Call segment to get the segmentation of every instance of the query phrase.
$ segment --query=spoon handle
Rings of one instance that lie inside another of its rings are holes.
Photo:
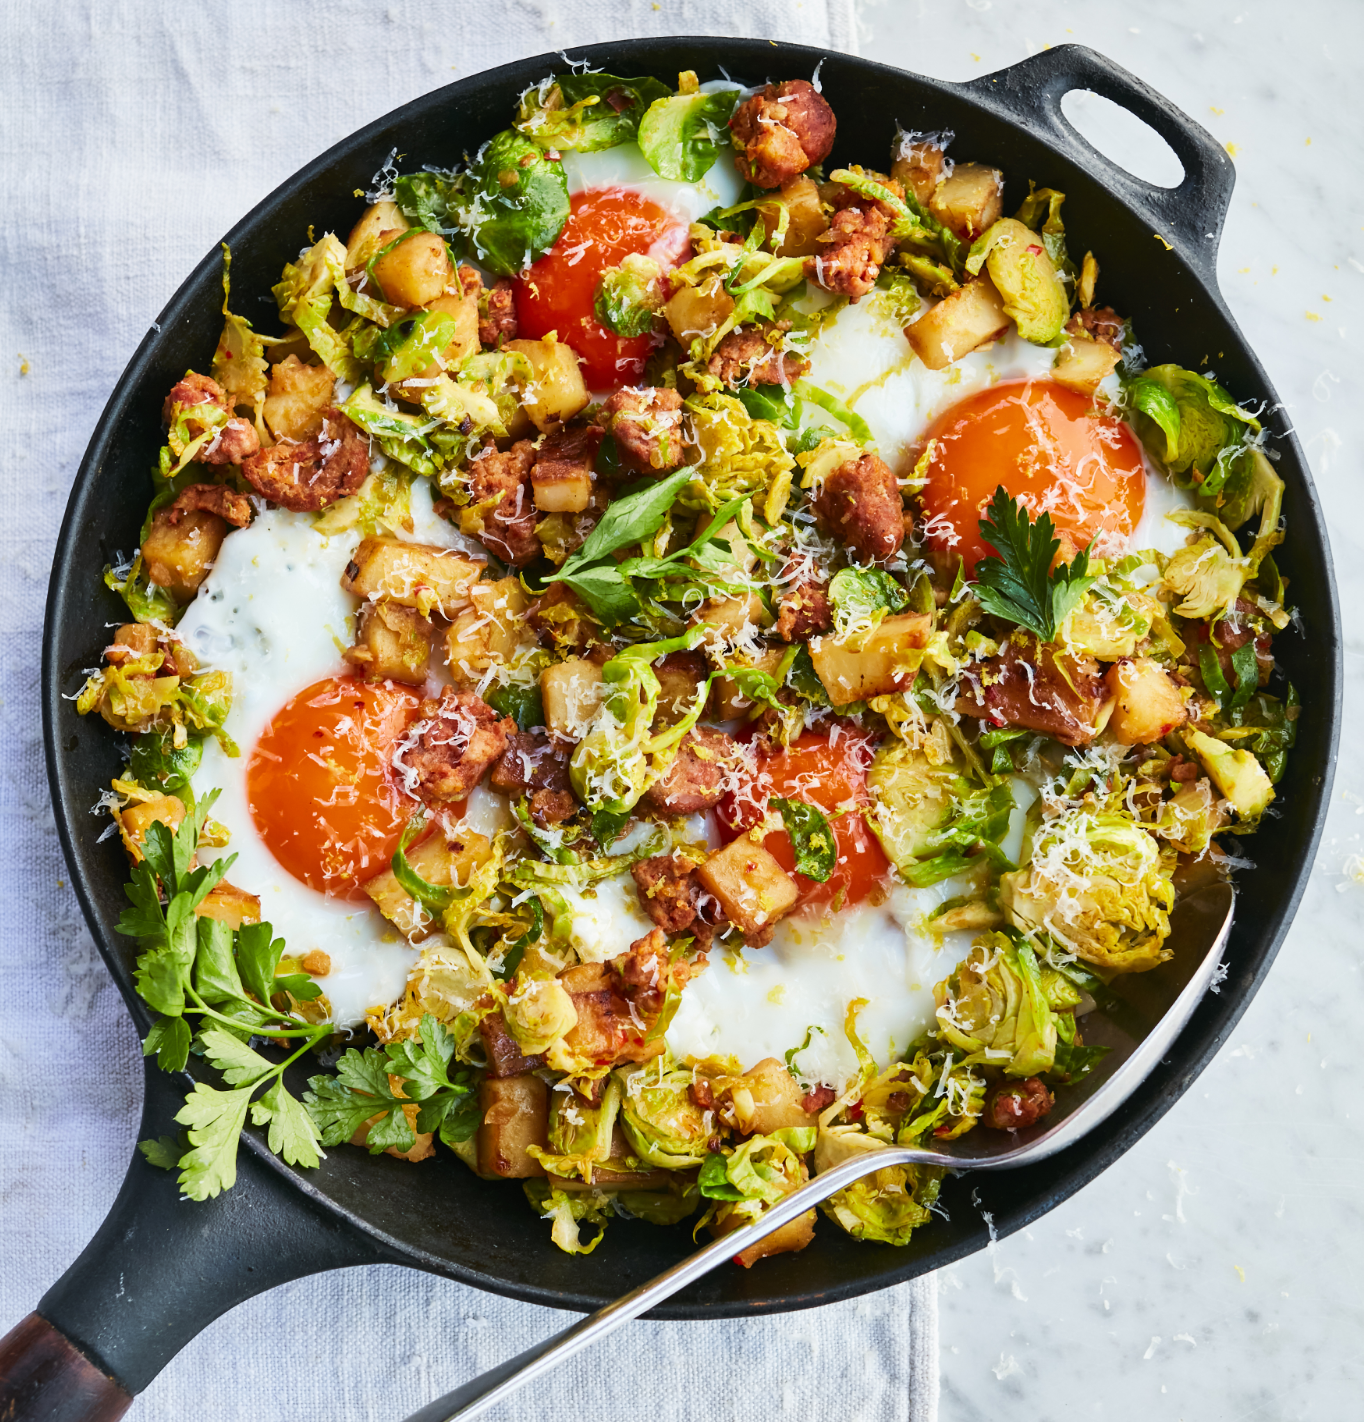
[[[714,1241],[661,1274],[588,1317],[475,1378],[411,1414],[405,1422],[462,1422],[480,1415],[535,1378],[640,1315],[822,1201],[867,1174],[891,1166],[913,1164],[942,1165],[950,1162],[940,1153],[904,1147],[893,1147],[863,1153],[812,1179],[763,1213],[757,1220]]]

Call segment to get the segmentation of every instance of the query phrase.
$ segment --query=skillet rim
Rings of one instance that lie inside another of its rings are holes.
[[[1316,774],[1304,792],[1316,804],[1303,855],[1267,926],[1258,928],[1255,967],[1234,998],[1202,1006],[1155,1077],[1150,1094],[1125,1106],[1081,1144],[1055,1158],[1067,1164],[1058,1182],[1018,1206],[996,1209],[994,1235],[1003,1236],[1025,1226],[1089,1183],[1148,1131],[1189,1087],[1232,1031],[1272,965],[1306,886],[1324,823],[1341,724],[1341,643],[1339,607],[1319,499],[1296,437],[1280,418],[1272,435],[1300,474],[1289,524],[1294,545],[1316,543],[1312,558],[1320,572],[1328,626],[1317,608],[1312,631],[1331,653],[1325,672],[1330,714],[1318,765],[1297,767]],[[102,466],[152,358],[202,285],[219,279],[220,247],[216,244],[178,288],[134,352],[104,407],[74,481],[56,544],[45,617],[41,692],[45,756],[58,832],[86,923],[134,1017],[144,1028],[150,1020],[94,901],[74,832],[86,810],[71,793],[59,757],[56,729],[63,704],[57,642],[63,605],[80,592],[73,584],[90,569],[71,565],[76,527],[94,504]],[[1039,121],[1030,126],[985,89],[1009,69],[959,85],[911,73],[879,62],[807,46],[701,36],[668,36],[584,46],[573,53],[601,68],[620,58],[635,72],[651,72],[659,54],[682,47],[712,68],[726,63],[745,72],[828,60],[931,96],[935,92],[976,109],[983,124],[1008,129],[1067,164],[1080,164]],[[385,132],[478,92],[514,83],[519,87],[553,68],[560,55],[544,54],[502,65],[420,96],[347,136],[275,188],[221,240],[234,245],[262,225],[291,194]],[[507,1296],[561,1308],[592,1309],[612,1296],[529,1286],[495,1277],[405,1241],[331,1198],[306,1176],[283,1164],[249,1129],[244,1136],[248,1149],[307,1196],[414,1265]],[[983,1221],[964,1238],[863,1277],[845,1279],[828,1288],[731,1298],[700,1305],[681,1295],[649,1316],[679,1319],[758,1314],[815,1306],[894,1284],[957,1260],[988,1242]],[[1221,321],[1269,403],[1278,406],[1274,390],[1227,308],[1214,279],[1180,256],[1189,278]],[[1077,45],[1048,52],[1059,61],[1068,50],[1115,66]],[[1116,191],[1110,196],[1133,219],[1147,218]]]

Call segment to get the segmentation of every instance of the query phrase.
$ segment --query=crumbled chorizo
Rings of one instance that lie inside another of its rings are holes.
[[[212,405],[224,412],[230,413],[226,393],[218,383],[209,377],[190,371],[172,387],[163,405],[162,417],[164,424],[171,425],[175,420],[177,407],[181,410],[187,410],[202,404]],[[185,431],[191,439],[203,434],[208,427],[195,419],[186,420]]]
[[[878,562],[890,559],[901,549],[905,534],[905,518],[901,496],[894,474],[878,456],[869,453],[846,462],[827,476],[814,502],[814,509],[830,533],[838,537],[864,562]]]
[[[644,797],[654,808],[669,814],[692,814],[714,806],[722,796],[731,772],[738,759],[735,742],[725,733],[699,727],[688,733],[679,745],[675,758],[664,775],[649,788]]]
[[[631,870],[642,907],[659,929],[670,935],[692,933],[699,952],[706,953],[711,946],[715,932],[728,923],[717,899],[704,888],[695,874],[695,865],[676,852],[652,857],[634,865]]]
[[[1107,344],[1115,350],[1121,351],[1126,322],[1110,307],[1085,307],[1076,313],[1067,324],[1066,329],[1069,333],[1076,335],[1084,334],[1095,340]]]
[[[801,1101],[801,1109],[808,1115],[814,1115],[822,1111],[833,1102],[837,1094],[832,1086],[823,1084],[813,1088],[804,1095]]]
[[[538,730],[510,735],[507,748],[490,777],[490,787],[511,796],[528,796],[531,819],[540,829],[560,823],[575,812],[577,803],[572,793],[568,773],[568,747],[548,732]]]
[[[834,215],[828,231],[819,237],[823,250],[806,259],[805,270],[808,277],[829,291],[846,296],[854,303],[872,290],[880,271],[896,244],[891,232],[896,212],[883,202],[844,189],[835,200],[841,207]],[[883,185],[897,198],[904,197],[901,184],[887,179]]]
[[[169,507],[167,522],[175,527],[185,514],[197,510],[203,510],[217,515],[238,528],[243,527],[250,523],[254,513],[249,497],[224,485],[208,484],[193,484],[182,490]]]
[[[1049,1114],[1054,1105],[1054,1097],[1045,1084],[1035,1076],[1019,1081],[1001,1080],[987,1095],[982,1123],[994,1129],[1014,1131],[1030,1127]]]
[[[742,177],[763,189],[776,188],[825,159],[833,148],[837,122],[833,110],[809,81],[796,80],[769,86],[740,105],[730,120],[731,137],[737,150],[736,165]]]
[[[536,520],[530,485],[531,470],[535,461],[535,446],[528,440],[520,440],[509,450],[486,449],[468,465],[471,499],[467,513],[471,516],[460,524],[465,532],[477,537],[493,552],[511,566],[523,566],[541,554],[541,545],[535,533]]]
[[[369,437],[334,406],[324,413],[320,433],[300,443],[282,441],[243,460],[241,474],[265,499],[297,512],[316,511],[357,490],[369,472]]]
[[[519,1045],[508,1031],[502,1013],[493,1010],[480,1019],[479,1028],[487,1060],[488,1075],[498,1079],[519,1076],[537,1070],[545,1064],[543,1055],[526,1056],[521,1053]],[[484,997],[480,1005],[486,1005],[491,999]]]
[[[707,371],[731,389],[743,385],[789,385],[805,374],[810,362],[798,353],[781,349],[780,342],[790,322],[768,324],[762,327],[742,327],[729,333],[721,341],[707,363]]]
[[[196,457],[199,462],[217,466],[240,463],[260,450],[260,438],[254,425],[242,417],[232,417],[220,428],[213,439],[199,451]]]
[[[782,586],[777,594],[778,618],[775,629],[778,636],[789,643],[801,641],[830,629],[833,625],[827,583],[813,577],[803,577]]]
[[[962,692],[955,705],[959,713],[986,718],[995,726],[1015,726],[1047,735],[1071,747],[1090,743],[1096,735],[1096,719],[1109,694],[1096,662],[1089,658],[1074,658],[1043,645],[1023,633],[1016,633],[998,656],[968,665],[962,676]]]
[[[665,1048],[662,1036],[646,1041],[650,1024],[627,995],[620,974],[614,971],[614,963],[589,963],[570,967],[559,974],[559,981],[571,997],[577,1016],[577,1024],[563,1037],[564,1049],[576,1058],[584,1058],[599,1065],[645,1061],[660,1055]]]
[[[464,800],[477,785],[490,766],[502,756],[517,725],[512,717],[502,718],[476,694],[445,687],[438,701],[427,699],[421,703],[418,717],[394,755],[393,764],[405,780],[407,789],[430,805]]]
[[[623,463],[633,469],[663,473],[676,469],[683,461],[682,397],[676,390],[660,387],[627,387],[614,392],[603,405],[602,411],[610,433],[614,436]]]
[[[503,342],[515,339],[518,334],[518,321],[514,304],[514,289],[512,281],[504,278],[499,280],[479,298],[479,318],[478,331],[480,343],[484,346],[497,347]]]

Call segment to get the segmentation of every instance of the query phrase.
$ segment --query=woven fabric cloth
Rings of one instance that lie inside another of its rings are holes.
[[[504,0],[484,6],[360,0],[205,5],[77,0],[43,12],[11,4],[0,19],[0,139],[8,200],[0,217],[0,441],[5,626],[3,696],[7,734],[0,743],[0,890],[6,908],[0,940],[0,1333],[21,1317],[77,1255],[111,1204],[137,1135],[142,1067],[135,1033],[82,922],[55,836],[42,761],[37,685],[44,599],[55,540],[73,475],[105,399],[137,343],[187,272],[240,215],[301,165],[356,128],[430,89],[521,56],[624,36],[727,32],[853,50],[852,0],[662,0]],[[132,1408],[140,1422],[196,1416],[219,1422],[288,1416],[391,1420],[565,1324],[566,1317],[393,1266],[309,1278],[258,1297],[221,1318],[171,1363]],[[493,1416],[543,1417],[567,1411],[674,1422],[753,1415],[928,1422],[937,1415],[936,1289],[922,1282],[810,1312],[751,1321],[633,1325]]]

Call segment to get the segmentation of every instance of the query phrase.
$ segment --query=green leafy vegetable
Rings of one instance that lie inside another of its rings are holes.
[[[502,716],[511,716],[516,720],[518,729],[524,732],[536,727],[542,727],[545,723],[542,699],[538,685],[526,686],[508,684],[500,687],[493,688],[484,693],[485,702]]]
[[[371,325],[364,328],[352,341],[352,349],[357,358],[375,366],[381,379],[387,383],[399,382],[416,375],[434,362],[437,355],[445,350],[455,335],[456,323],[454,316],[438,311],[421,311],[405,314],[385,329]]]
[[[728,145],[727,126],[740,92],[736,89],[678,95],[655,99],[638,125],[638,144],[645,158],[661,177],[677,181],[695,182],[704,177]]]
[[[391,869],[400,886],[414,899],[435,912],[442,912],[454,903],[460,892],[456,886],[432,884],[415,871],[406,857],[406,852],[425,826],[425,813],[419,809],[409,820],[403,831],[398,845],[391,858]]]
[[[644,335],[652,330],[665,301],[665,295],[660,279],[662,271],[658,264],[646,255],[630,254],[623,258],[620,265],[603,272],[594,301],[594,313],[601,324],[617,334],[629,337]]]
[[[1175,365],[1167,364],[1151,368],[1123,383],[1137,433],[1170,473],[1186,486],[1210,496],[1219,493],[1250,453],[1247,436],[1261,431],[1259,421],[1238,406],[1224,389],[1214,381]]]
[[[555,243],[570,213],[566,176],[561,163],[550,159],[540,147],[512,129],[495,136],[480,153],[469,173],[468,204],[457,212],[479,262],[501,276],[512,276],[543,255]]]
[[[419,228],[439,234],[449,234],[456,230],[458,224],[452,208],[457,207],[461,199],[463,182],[451,174],[425,171],[399,177],[394,184],[394,200],[408,220]]]
[[[795,854],[795,868],[798,873],[819,882],[826,882],[837,862],[837,842],[827,819],[818,808],[805,802],[774,796],[772,802],[778,808]]]
[[[583,152],[604,150],[634,140],[644,113],[652,103],[669,95],[668,87],[652,77],[625,79],[599,72],[559,74],[525,91],[521,97],[515,126],[522,134],[545,148]]]
[[[1045,512],[1033,523],[1026,508],[1012,499],[1001,484],[992,498],[987,517],[979,524],[982,536],[996,554],[976,563],[976,597],[987,612],[1027,628],[1045,642],[1054,642],[1058,629],[1072,609],[1078,605],[1097,578],[1088,574],[1088,552],[1082,549],[1071,563],[1058,565],[1052,572],[1052,563],[1060,547],[1049,514]]]
[[[187,787],[202,758],[203,744],[200,737],[190,737],[182,747],[174,746],[174,735],[171,728],[151,730],[136,737],[130,752],[128,774],[141,785],[172,794]]]
[[[887,614],[903,612],[909,602],[908,592],[889,574],[882,570],[843,569],[834,575],[829,587],[829,600],[833,610],[837,636],[844,637],[855,631],[866,632],[873,630]]]

